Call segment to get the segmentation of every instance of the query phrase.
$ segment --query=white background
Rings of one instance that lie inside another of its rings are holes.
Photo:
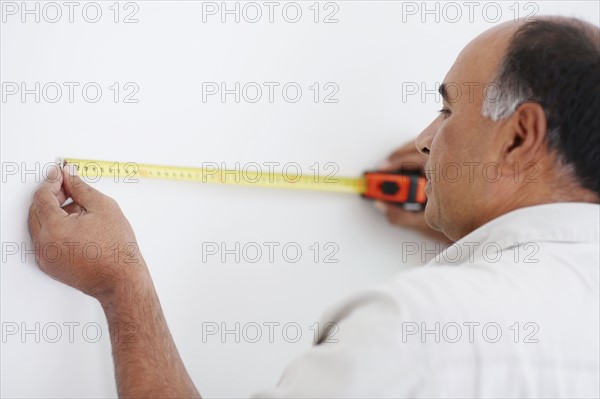
[[[26,223],[28,206],[46,164],[58,156],[177,165],[199,166],[204,162],[225,162],[227,167],[256,162],[298,163],[306,174],[316,161],[323,172],[328,161],[339,166],[336,176],[356,176],[374,167],[396,147],[415,137],[435,116],[441,100],[432,93],[466,42],[497,22],[532,13],[578,16],[598,24],[598,2],[505,2],[407,3],[388,1],[353,1],[321,2],[316,24],[313,2],[297,2],[303,14],[296,24],[285,20],[295,18],[295,9],[281,2],[275,7],[271,24],[265,3],[258,2],[264,15],[257,23],[249,23],[257,10],[239,2],[240,22],[236,24],[234,15],[203,15],[203,2],[186,1],[97,2],[103,13],[97,23],[86,22],[81,11],[88,2],[79,2],[69,23],[68,7],[58,2],[63,15],[55,24],[56,7],[38,3],[40,16],[22,14],[22,2],[2,2],[1,40],[1,150],[2,164],[1,227],[2,253],[1,284],[1,396],[6,397],[101,397],[116,396],[107,327],[99,305],[92,299],[43,275],[34,264]],[[117,200],[136,231],[139,244],[152,273],[172,334],[192,378],[205,397],[242,397],[275,384],[287,364],[310,344],[314,332],[310,329],[325,308],[358,289],[382,282],[404,268],[420,265],[420,256],[403,256],[403,241],[433,248],[433,243],[409,231],[392,227],[370,204],[357,196],[163,181],[114,182],[107,178],[94,185]],[[214,96],[202,99],[202,82],[250,83],[279,82],[272,104],[266,88],[257,103]],[[250,243],[278,242],[273,263],[265,250],[257,263],[214,255],[203,261],[202,246],[209,242],[224,243],[229,248]],[[203,323],[233,329],[239,323],[239,343],[234,334],[203,336]],[[286,102],[280,88],[291,81],[301,86],[303,94],[296,103]],[[31,89],[40,81],[40,99],[6,92],[14,84]],[[87,102],[81,88],[92,81],[103,89],[98,102]],[[296,263],[285,260],[280,248],[292,242],[304,251]],[[328,81],[340,87],[333,104],[322,101]],[[334,243],[336,263],[324,263],[326,243]],[[261,340],[250,343],[257,330],[242,330],[249,322],[263,326]],[[63,87],[62,97],[52,104],[56,91],[42,89],[52,81]],[[281,331],[286,322],[301,326],[300,341],[292,343],[296,330]],[[64,82],[78,82],[71,103]],[[316,104],[310,87],[316,81],[322,91]],[[278,323],[270,343],[266,323]],[[116,81],[121,91],[117,103],[110,88]],[[134,86],[136,103],[123,102]],[[93,5],[87,7],[87,18],[95,18]],[[94,342],[96,322],[103,336]],[[316,242],[321,249],[318,256],[309,248]],[[124,23],[122,19],[131,14],[136,23]],[[417,94],[407,93],[407,88],[419,87]],[[323,23],[327,15],[338,23]],[[28,1],[27,7],[34,10],[36,2]],[[74,326],[70,343],[69,325]]]

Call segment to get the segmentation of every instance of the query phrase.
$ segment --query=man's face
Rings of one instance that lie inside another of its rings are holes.
[[[485,89],[486,85],[493,80],[501,57],[498,51],[503,51],[502,41],[497,37],[484,34],[469,44],[460,55],[444,79],[444,84],[440,90],[444,98],[443,107],[440,113],[415,141],[420,150],[429,149],[429,157],[426,167],[429,182],[426,189],[428,200],[424,216],[430,226],[444,232],[449,238],[456,240],[481,225],[494,205],[494,200],[498,189],[493,182],[498,172],[497,162],[501,143],[495,142],[495,131],[501,124],[481,115],[485,95],[491,95]]]

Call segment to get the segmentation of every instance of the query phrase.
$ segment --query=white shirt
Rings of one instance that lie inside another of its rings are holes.
[[[258,393],[255,397],[344,397],[393,397],[599,397],[599,313],[599,246],[600,205],[580,203],[558,203],[521,208],[501,216],[470,233],[425,266],[401,272],[387,285],[362,292],[328,312],[321,323],[335,322],[329,337],[323,335],[320,341],[288,366],[276,388]]]

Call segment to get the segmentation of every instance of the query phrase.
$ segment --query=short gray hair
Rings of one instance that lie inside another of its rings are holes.
[[[564,172],[567,165],[582,186],[600,195],[600,170],[597,163],[600,158],[600,74],[600,31],[597,26],[575,18],[559,17],[545,17],[525,22],[518,28],[510,41],[506,54],[500,64],[494,80],[488,86],[481,112],[484,116],[496,121],[508,118],[525,102],[535,102],[542,107],[546,117],[548,149],[555,152]]]
[[[527,101],[533,98],[533,91],[527,82],[513,69],[507,68],[507,63],[504,60],[493,82],[489,84],[488,89],[484,96],[484,104],[482,110],[482,115],[489,118],[494,121],[498,121],[507,118],[514,113],[518,106]]]

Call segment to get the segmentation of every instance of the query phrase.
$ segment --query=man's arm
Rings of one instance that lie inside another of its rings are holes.
[[[186,370],[170,333],[157,295],[149,275],[129,287],[125,287],[100,301],[109,325],[115,369],[116,384],[120,397],[151,398],[199,398],[200,396]]]
[[[40,269],[53,278],[71,286],[97,299],[100,303],[107,318],[110,331],[118,392],[120,397],[155,397],[200,398],[199,394],[187,372],[171,336],[147,266],[137,248],[135,236],[131,227],[115,201],[99,192],[84,182],[73,172],[52,168],[47,179],[35,194],[30,208],[28,225],[36,248],[36,258]],[[81,250],[91,244],[100,250],[100,259],[92,258]],[[73,203],[60,207],[69,197],[73,199]],[[50,249],[61,248],[58,255]]]

